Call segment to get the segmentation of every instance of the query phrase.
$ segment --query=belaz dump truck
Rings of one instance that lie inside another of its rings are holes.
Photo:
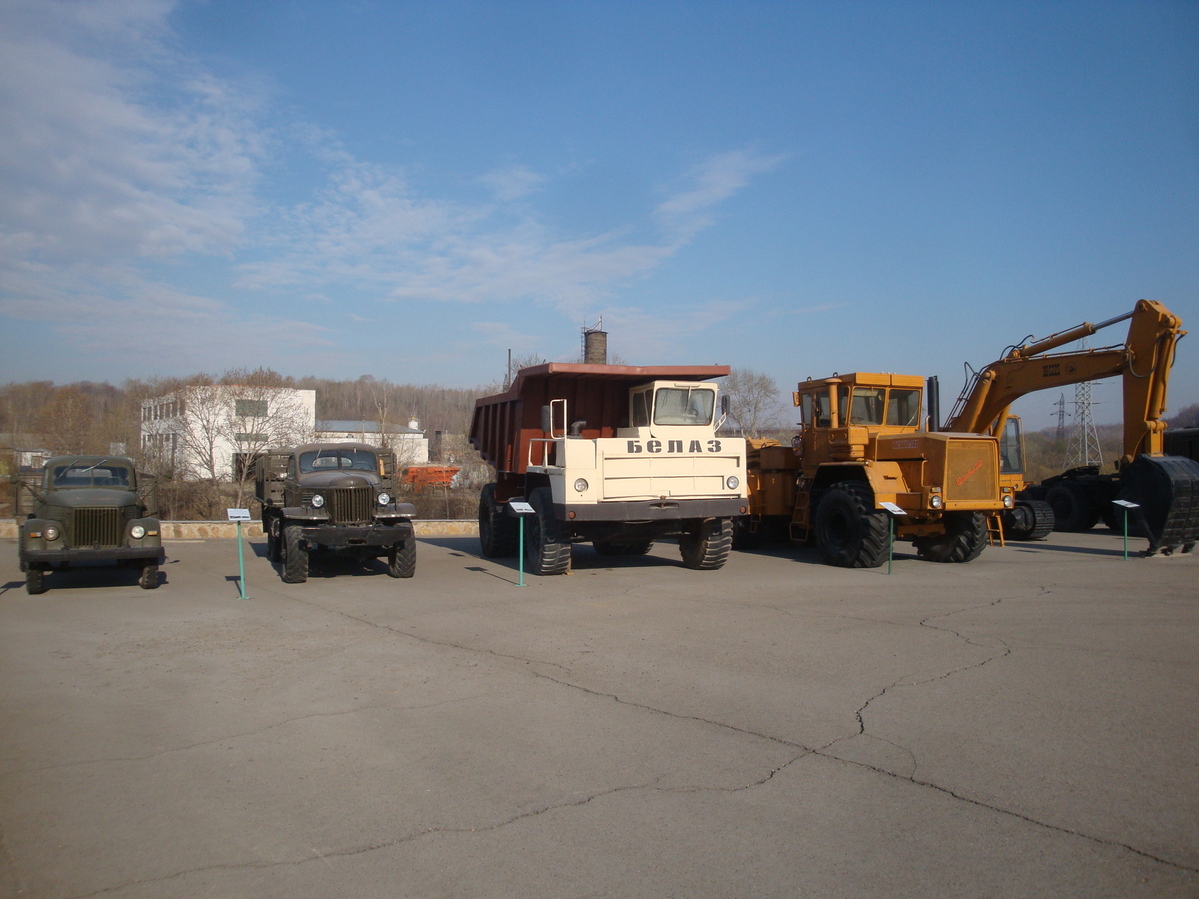
[[[512,499],[526,500],[535,512],[528,517],[525,545],[530,570],[542,575],[563,574],[569,569],[572,543],[589,540],[604,555],[646,554],[656,538],[677,535],[684,566],[695,569],[718,569],[726,562],[732,543],[732,517],[746,513],[745,439],[720,435],[716,384],[707,379],[728,375],[728,366],[639,367],[601,364],[547,363],[520,370],[508,392],[476,400],[470,442],[496,471],[496,480],[483,488],[478,511],[482,554],[495,559],[517,555],[519,522],[505,506]]]
[[[748,537],[762,530],[786,528],[794,541],[814,541],[827,563],[844,567],[877,567],[887,560],[890,522],[886,503],[902,511],[894,520],[895,537],[912,541],[921,557],[936,562],[966,562],[975,559],[989,542],[987,518],[1015,505],[1013,489],[1000,486],[998,440],[985,435],[932,433],[922,428],[922,378],[895,374],[853,373],[799,383],[793,402],[801,408],[801,430],[788,449],[772,441],[753,441],[749,474],[751,515],[737,524]]]
[[[301,583],[308,579],[310,552],[329,551],[373,558],[386,555],[390,577],[413,578],[416,565],[416,544],[413,525],[414,506],[396,501],[396,463],[394,453],[368,445],[353,443],[321,443],[298,446],[294,450],[266,452],[256,463],[256,497],[259,501],[270,561],[281,563],[283,583]]]
[[[141,480],[133,462],[125,457],[69,455],[50,458],[43,467],[40,486],[31,488],[35,501],[29,518],[20,525],[19,564],[26,577],[26,592],[36,595],[46,592],[45,573],[57,569],[91,567],[114,562],[119,566],[140,568],[139,586],[147,590],[159,586],[159,566],[165,558],[159,521],[148,513],[156,510],[152,497],[153,480],[145,476]]]

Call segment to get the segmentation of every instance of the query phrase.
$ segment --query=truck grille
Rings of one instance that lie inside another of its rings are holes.
[[[328,512],[333,523],[338,524],[367,524],[371,523],[375,499],[375,490],[370,488],[336,488],[322,491],[325,495]]]
[[[92,509],[85,508],[73,510],[71,518],[71,530],[70,537],[71,545],[75,547],[118,547],[124,544],[124,510],[117,508],[106,508]]]
[[[948,445],[946,458],[947,468],[944,486],[944,494],[947,501],[984,501],[998,497],[997,473],[991,444],[981,441],[951,440]]]

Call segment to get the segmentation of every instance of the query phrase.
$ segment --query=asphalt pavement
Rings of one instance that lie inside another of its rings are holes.
[[[246,550],[246,600],[240,599],[235,541],[171,541],[158,590],[139,590],[135,573],[111,570],[51,573],[46,595],[27,596],[12,540],[0,544],[0,896],[52,899],[171,897],[654,897],[1199,896],[1199,593],[1195,555],[1124,559],[1121,539],[1101,530],[991,548],[972,564],[923,563],[900,544],[891,573],[825,567],[808,548],[737,552],[719,572],[683,569],[675,544],[659,543],[648,556],[613,560],[577,546],[571,575],[521,580],[515,562],[481,559],[476,538],[422,538],[414,580],[392,580],[382,562],[317,564],[307,584],[282,585],[259,537]]]

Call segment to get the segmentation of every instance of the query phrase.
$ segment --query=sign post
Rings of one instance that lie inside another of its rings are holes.
[[[902,508],[891,502],[884,501],[879,504],[889,513],[888,522],[888,556],[887,573],[889,576],[892,572],[893,545],[894,537],[894,524],[897,517],[907,514]]]
[[[517,586],[525,586],[523,574],[525,517],[535,512],[532,506],[523,500],[512,499],[508,503],[511,512],[519,518],[518,540],[518,562],[519,580]]]
[[[1138,504],[1125,500],[1115,499],[1112,503],[1122,508],[1123,514],[1123,559],[1127,561],[1128,555],[1128,543],[1129,529],[1128,520],[1129,512],[1134,509],[1141,508]]]
[[[249,509],[227,509],[228,520],[236,522],[237,526],[237,534],[239,569],[239,589],[240,599],[245,600],[249,598],[246,591],[244,557],[242,533],[242,522],[251,520]]]

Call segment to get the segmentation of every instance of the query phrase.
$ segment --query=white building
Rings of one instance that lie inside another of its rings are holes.
[[[376,421],[324,420],[315,422],[314,442],[358,442],[390,449],[395,452],[399,467],[428,463],[429,458],[429,442],[420,429],[417,420],[410,420],[407,427],[400,425],[383,425]]]
[[[312,440],[315,422],[315,391],[234,385],[188,386],[174,393],[144,401],[142,407],[141,442],[147,460],[175,468],[193,478],[227,480],[242,474],[258,455],[271,448],[294,445]]]

